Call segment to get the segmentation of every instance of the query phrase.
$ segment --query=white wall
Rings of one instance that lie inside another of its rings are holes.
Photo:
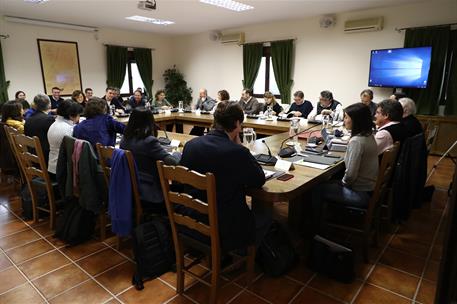
[[[319,17],[302,20],[292,20],[251,26],[223,31],[232,32],[242,31],[246,33],[246,42],[253,42],[295,38],[295,69],[293,74],[294,84],[291,91],[303,90],[307,99],[316,102],[320,91],[328,89],[334,93],[334,97],[345,105],[358,101],[360,90],[367,88],[370,50],[375,49],[403,47],[404,32],[398,33],[395,28],[429,25],[457,22],[457,1],[453,0],[441,1],[346,13],[337,15],[337,25],[333,28],[325,29],[319,28]],[[203,86],[208,89],[210,96],[215,97],[218,90],[227,89],[233,99],[238,99],[242,89],[242,48],[235,45],[224,45],[208,40],[208,32],[196,35],[184,36],[173,38],[174,57],[178,68],[185,74],[185,78],[194,90],[194,98],[198,93],[198,89]],[[343,34],[344,20],[371,17],[384,16],[384,30],[377,32]],[[374,88],[376,102],[392,94],[392,89],[382,89]]]
[[[169,68],[173,61],[171,57],[171,38],[155,34],[108,29],[100,29],[97,41],[94,33],[38,26],[26,25],[8,22],[0,18],[0,25],[1,33],[11,35],[8,39],[2,40],[2,48],[6,79],[11,81],[8,91],[10,99],[14,98],[15,91],[22,90],[26,92],[28,101],[31,101],[34,95],[40,92],[44,92],[37,42],[37,38],[46,39],[72,41],[76,41],[78,45],[82,84],[83,88],[92,87],[96,96],[103,96],[106,88],[106,47],[102,44],[111,44],[138,47],[156,48],[153,52],[153,68],[154,90],[163,87],[163,79],[162,75],[165,69]]]

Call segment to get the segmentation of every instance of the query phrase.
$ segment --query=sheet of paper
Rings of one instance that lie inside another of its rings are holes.
[[[326,165],[314,163],[308,162],[302,160],[295,162],[296,165],[307,166],[305,167],[310,167],[318,169],[324,170],[330,167],[329,165]]]
[[[179,147],[180,143],[180,141],[178,140],[172,139],[170,145],[172,147]]]
[[[264,169],[263,169],[265,176],[266,180],[267,179],[273,176],[276,172]]]
[[[274,167],[276,169],[280,171],[289,171],[291,169],[292,163],[292,162],[280,159],[278,159]]]

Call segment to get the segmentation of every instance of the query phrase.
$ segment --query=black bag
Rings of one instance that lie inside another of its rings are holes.
[[[55,237],[56,237],[70,245],[77,245],[91,239],[95,228],[96,216],[94,213],[83,208],[78,204],[78,199],[74,198],[75,199],[70,199],[64,202],[64,206],[65,206],[63,214],[57,219]]]
[[[22,218],[27,221],[33,219],[33,205],[31,195],[26,182],[22,186],[20,193],[21,197],[22,214]],[[45,189],[41,187],[36,187],[35,189],[38,200],[38,206],[46,206],[48,203],[47,194]],[[47,213],[41,211],[38,215],[47,215]]]
[[[262,241],[257,251],[257,261],[264,271],[267,274],[274,277],[280,276],[286,273],[294,264],[297,260],[297,256],[294,249],[291,241],[287,233],[278,222],[273,222],[271,225],[269,230]]]
[[[354,257],[353,252],[351,249],[331,241],[316,234],[312,241],[311,248],[308,260],[308,265],[311,270],[321,273],[342,283],[350,283],[355,279],[354,262]]]
[[[172,266],[175,262],[175,257],[170,230],[171,229],[168,220],[157,217],[155,217],[150,221],[142,224],[135,228],[133,232],[133,247],[136,264],[136,270],[132,279],[132,283],[138,291],[144,289],[143,280],[147,278],[150,279],[157,277],[171,270]]]

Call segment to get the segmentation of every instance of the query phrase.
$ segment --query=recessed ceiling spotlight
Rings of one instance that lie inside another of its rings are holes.
[[[134,16],[126,17],[124,18],[126,19],[134,21],[149,23],[159,25],[166,25],[164,26],[170,25],[176,23],[172,21],[158,19],[141,16],[135,15]]]
[[[231,0],[200,0],[201,3],[203,3],[216,6],[227,9],[239,12],[249,10],[254,8],[253,6],[249,5],[239,2]]]

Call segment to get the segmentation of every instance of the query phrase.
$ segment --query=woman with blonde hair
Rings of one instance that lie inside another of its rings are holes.
[[[273,111],[273,114],[276,115],[280,114],[283,110],[282,106],[278,104],[276,100],[274,95],[271,92],[267,91],[264,93],[264,97],[265,103],[263,109],[263,113],[264,111],[265,113],[270,106]]]

